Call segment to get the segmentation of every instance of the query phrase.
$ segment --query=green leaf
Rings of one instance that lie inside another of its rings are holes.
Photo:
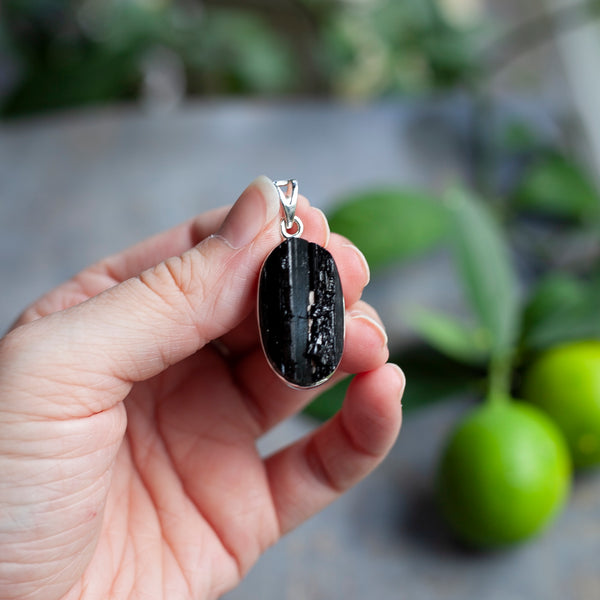
[[[468,366],[450,359],[431,348],[424,346],[415,346],[393,357],[392,361],[400,365],[405,373],[407,382],[402,401],[404,413],[417,409],[461,395],[475,392],[479,395],[482,390],[485,379],[485,374],[484,370]]]
[[[455,360],[469,364],[480,365],[484,364],[489,354],[490,347],[489,340],[486,336],[484,331],[466,325],[457,319],[443,314],[420,310],[414,316],[412,322],[416,329],[433,348]]]
[[[536,351],[568,341],[578,339],[600,338],[600,315],[598,309],[600,305],[600,290],[598,285],[584,282],[562,274],[551,274],[540,282],[534,289],[524,310],[522,337],[521,342],[524,349],[530,351]]]
[[[332,230],[349,238],[361,249],[373,269],[392,262],[414,257],[430,249],[439,242],[447,234],[447,221],[444,207],[431,196],[421,192],[397,189],[383,189],[363,192],[346,198],[340,206],[328,216]]]
[[[515,119],[508,122],[506,126],[499,132],[498,146],[504,151],[510,153],[517,153],[532,152],[539,148],[542,143],[540,136],[540,132],[534,129],[530,123],[517,119]]]
[[[524,308],[522,322],[523,330],[527,332],[538,327],[547,321],[554,319],[557,314],[565,308],[580,305],[585,301],[586,293],[582,282],[561,273],[551,273],[540,281],[533,289]]]
[[[513,352],[517,334],[519,310],[518,290],[516,277],[511,264],[508,246],[501,229],[484,204],[464,189],[453,187],[446,193],[446,203],[449,213],[455,259],[467,297],[481,327],[487,332],[490,342],[491,358],[505,357]]]
[[[581,167],[574,162],[564,157],[557,155],[550,155],[540,162],[536,163],[525,176],[515,195],[515,201],[518,207],[556,217],[586,221],[596,218],[600,215],[600,197],[594,183]]]
[[[345,396],[347,390],[353,377],[347,377],[322,393],[310,404],[304,410],[305,413],[318,419],[324,421],[332,417],[341,409]]]
[[[407,349],[400,354],[393,356],[391,360],[402,367],[407,379],[407,383],[402,400],[403,409],[405,413],[467,393],[480,392],[485,376],[483,369],[461,364],[424,345],[419,345]],[[329,419],[341,409],[348,388],[353,377],[348,377],[325,391],[305,408],[305,413],[322,421]]]
[[[174,43],[196,76],[206,90],[233,93],[279,93],[293,88],[295,66],[292,55],[284,40],[269,25],[268,20],[245,10],[219,9],[208,9],[203,12],[203,18],[196,31],[189,30],[184,38],[174,30]]]

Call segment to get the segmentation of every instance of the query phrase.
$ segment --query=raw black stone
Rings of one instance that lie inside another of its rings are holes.
[[[338,270],[331,254],[321,246],[299,238],[288,238],[272,251],[262,267],[259,284],[258,303],[259,322],[262,344],[267,358],[273,369],[289,384],[296,387],[313,387],[327,380],[337,368],[342,356],[344,340],[344,300]]]

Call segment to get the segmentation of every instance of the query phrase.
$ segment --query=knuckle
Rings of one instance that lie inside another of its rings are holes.
[[[192,295],[196,291],[194,288],[194,273],[196,269],[189,255],[187,253],[183,255],[169,258],[163,264],[165,272],[165,276],[169,278],[177,291],[185,297]]]
[[[189,315],[196,312],[195,308],[201,304],[206,296],[205,281],[206,267],[203,255],[197,251],[189,251],[179,256],[171,257],[139,275],[138,279],[155,296],[170,310],[182,311]]]

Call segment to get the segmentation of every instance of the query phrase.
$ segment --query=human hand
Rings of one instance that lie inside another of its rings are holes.
[[[161,598],[172,600],[215,598],[235,586],[265,549],[363,478],[385,457],[400,429],[403,376],[397,367],[385,364],[388,357],[385,335],[374,310],[359,299],[368,278],[368,267],[353,245],[329,231],[323,214],[300,197],[297,212],[305,224],[304,238],[328,247],[338,264],[347,310],[346,342],[341,366],[334,379],[357,372],[340,413],[306,437],[262,459],[254,443],[264,433],[309,403],[319,390],[290,390],[270,369],[261,350],[255,316],[256,285],[261,264],[270,250],[280,242],[279,203],[273,184],[262,176],[247,188],[233,208],[215,210],[90,267],[31,306],[0,342],[0,596],[3,600]]]

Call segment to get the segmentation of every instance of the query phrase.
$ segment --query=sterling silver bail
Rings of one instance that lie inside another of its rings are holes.
[[[297,205],[298,193],[298,182],[294,179],[290,179],[288,180],[278,180],[273,182],[276,188],[284,211],[285,223],[285,228],[288,230],[292,228],[294,224],[295,214]]]
[[[303,224],[299,217],[295,215],[297,205],[298,193],[298,182],[293,178],[288,180],[278,180],[273,182],[276,188],[284,213],[284,218],[281,222],[281,233],[283,238],[287,239],[301,236],[303,232]],[[292,231],[295,223],[296,230]]]

